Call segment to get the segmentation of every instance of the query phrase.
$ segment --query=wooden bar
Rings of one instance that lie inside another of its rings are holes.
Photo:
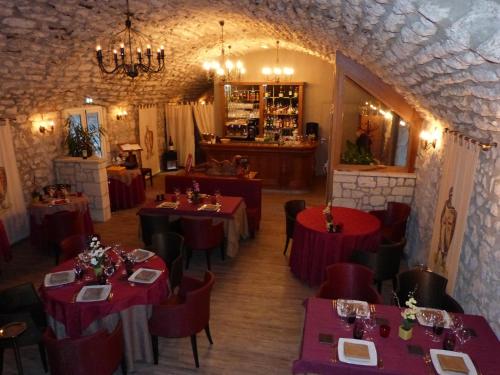
[[[258,172],[257,177],[263,180],[263,188],[269,188],[287,190],[295,190],[302,191],[311,189],[312,180],[314,175],[315,157],[315,151],[317,147],[317,143],[306,143],[298,145],[279,145],[276,143],[252,142],[233,142],[222,144],[201,144],[201,148],[204,152],[208,160],[212,158],[219,161],[226,160],[231,160],[233,156],[238,155],[248,156],[251,170]]]

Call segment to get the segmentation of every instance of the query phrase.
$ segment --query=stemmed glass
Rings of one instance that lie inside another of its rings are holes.
[[[376,326],[376,319],[374,314],[372,312],[370,315],[363,319],[364,327],[365,325],[367,335],[365,338],[370,341],[373,341],[372,332]]]
[[[83,281],[82,280],[85,270],[84,266],[81,262],[79,258],[76,258],[75,267],[74,265],[75,279],[76,279],[78,284],[79,284]]]
[[[432,339],[433,342],[440,342],[441,338],[440,337],[444,330],[444,320],[442,316],[440,317],[436,316],[433,320],[433,325],[432,330],[433,334]]]
[[[214,195],[216,204],[220,206],[221,204],[221,191],[218,189],[217,188],[214,192]]]
[[[179,202],[180,201],[180,197],[181,193],[179,188],[176,187],[174,190],[174,194],[175,196],[176,202]]]

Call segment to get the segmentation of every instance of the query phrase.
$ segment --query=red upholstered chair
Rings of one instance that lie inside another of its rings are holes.
[[[43,340],[48,354],[50,373],[53,375],[65,375],[69,374],[76,375],[112,375],[121,363],[123,375],[127,373],[123,348],[123,330],[121,321],[119,321],[113,332],[109,333],[106,330],[102,329],[93,334],[75,339],[69,338],[58,340],[50,328],[44,333]]]
[[[182,281],[180,290],[181,302],[177,304],[172,304],[167,300],[163,302],[159,305],[153,306],[152,316],[149,322],[149,327],[152,338],[154,357],[154,363],[158,365],[158,336],[169,338],[191,337],[192,350],[195,361],[196,367],[199,368],[196,334],[204,329],[210,344],[213,344],[209,328],[210,312],[210,297],[215,278],[214,274],[207,270],[203,281],[184,276]]]
[[[45,216],[44,220],[46,224],[44,226],[48,232],[47,238],[50,246],[55,252],[56,265],[59,261],[59,252],[60,254],[59,244],[62,240],[72,235],[81,234],[85,234],[82,214],[77,211],[60,211],[46,216]]]
[[[189,266],[189,264],[193,250],[200,251],[205,251],[206,255],[207,265],[209,271],[211,268],[210,257],[212,249],[216,247],[220,247],[222,260],[224,260],[224,226],[222,222],[214,225],[213,226],[212,219],[186,218],[182,217],[181,220],[181,226],[183,235],[185,240],[185,244],[187,251],[187,255],[186,270]]]
[[[385,241],[392,242],[399,242],[406,236],[406,230],[407,220],[410,214],[411,208],[408,204],[396,202],[387,202],[387,210],[380,210],[370,211],[370,213],[377,217],[382,222],[382,236]]]
[[[77,234],[64,238],[59,244],[59,261],[65,261],[71,259],[75,257],[80,253],[87,248],[88,236],[83,234]]]
[[[336,263],[327,267],[327,280],[321,285],[317,296],[321,298],[336,299],[340,298],[361,300],[369,303],[382,304],[382,299],[380,295],[372,285],[373,281],[373,271],[364,266],[352,263]]]

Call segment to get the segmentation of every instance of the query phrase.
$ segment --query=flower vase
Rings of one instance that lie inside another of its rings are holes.
[[[103,271],[103,268],[101,267],[96,267],[95,266],[94,271],[98,284],[102,285],[106,284],[106,276]]]
[[[399,328],[399,337],[404,340],[408,340],[412,338],[412,327],[408,328],[407,329],[404,325],[400,325]]]
[[[200,202],[200,195],[197,193],[193,193],[192,198],[192,203],[195,204],[201,203]]]

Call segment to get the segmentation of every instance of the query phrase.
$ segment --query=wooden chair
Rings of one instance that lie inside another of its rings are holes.
[[[221,222],[214,225],[211,219],[188,218],[182,217],[181,220],[181,226],[187,250],[187,256],[186,269],[188,269],[193,250],[200,251],[204,251],[206,255],[207,267],[209,271],[211,268],[211,264],[210,260],[211,252],[214,248],[219,247],[221,252],[221,257],[223,261],[225,257],[224,250],[224,224]]]
[[[171,231],[177,232],[181,230],[176,228],[179,226],[178,221],[171,222],[168,215],[161,213],[144,212],[141,209],[138,213],[140,220],[142,240],[145,246],[145,247],[149,248],[152,244],[152,238],[153,234],[158,233],[165,233]]]
[[[410,214],[411,208],[408,204],[396,202],[387,202],[387,210],[379,210],[371,211],[369,212],[378,218],[382,224],[382,238],[389,243],[394,242],[400,242],[405,237],[406,231],[407,220]]]
[[[327,267],[327,280],[321,285],[317,295],[319,298],[336,299],[340,298],[361,300],[370,303],[378,304],[382,303],[382,298],[372,285],[373,279],[373,271],[362,265],[351,263],[336,263]]]
[[[87,248],[88,241],[89,237],[86,235],[80,234],[76,234],[65,238],[60,242],[58,246],[59,250],[59,257],[58,261],[65,261],[71,259],[75,257],[80,253]]]
[[[154,363],[158,364],[159,351],[158,348],[158,337],[174,338],[189,337],[191,338],[192,349],[196,367],[199,368],[196,334],[204,329],[211,346],[213,343],[210,332],[209,324],[210,316],[210,302],[211,290],[215,281],[215,275],[211,272],[207,270],[203,281],[184,276],[181,284],[180,293],[183,297],[182,303],[176,304],[172,304],[168,302],[153,306],[152,316],[149,322],[149,327],[152,337],[152,341],[154,357]]]
[[[175,294],[177,294],[177,290],[180,286],[183,275],[184,253],[184,237],[177,233],[173,232],[167,232],[165,233],[155,233],[152,237],[152,250],[154,251],[163,259],[167,266],[169,271],[169,276],[170,290]]]
[[[58,340],[50,328],[44,333],[43,340],[47,349],[51,374],[54,375],[65,375],[69,374],[76,375],[112,375],[121,363],[123,375],[127,373],[123,347],[123,333],[122,322],[119,320],[113,332],[109,333],[104,329],[99,330],[96,333],[78,338],[67,338]]]
[[[284,205],[285,214],[286,232],[286,241],[284,250],[283,254],[286,255],[289,241],[293,236],[295,224],[296,217],[298,213],[306,208],[306,204],[305,200],[289,200]]]
[[[354,251],[351,256],[350,261],[354,263],[361,264],[371,269],[374,273],[374,281],[377,285],[378,292],[381,294],[382,282],[386,280],[392,280],[393,286],[393,291],[397,290],[397,275],[399,272],[400,264],[406,242],[405,238],[400,242],[388,244],[381,244],[376,252],[373,252],[361,250]]]

